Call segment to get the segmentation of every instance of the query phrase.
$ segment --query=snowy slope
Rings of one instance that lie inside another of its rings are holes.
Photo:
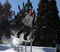
[[[55,48],[45,47],[40,47],[32,46],[32,52],[55,52]],[[0,52],[17,52],[15,51],[14,50],[10,45],[6,45],[0,44]],[[27,52],[30,52],[30,46],[27,46]],[[25,46],[23,46],[23,52],[25,52]],[[19,47],[20,49],[20,46]]]

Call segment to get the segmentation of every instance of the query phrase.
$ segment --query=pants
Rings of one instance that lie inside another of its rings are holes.
[[[20,34],[24,32],[28,32],[25,34],[24,35],[24,39],[27,40],[27,37],[31,31],[31,28],[25,25],[24,25],[20,31],[18,32],[17,36],[19,39]]]

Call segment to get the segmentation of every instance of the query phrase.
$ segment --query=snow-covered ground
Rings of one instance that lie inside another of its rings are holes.
[[[55,48],[49,47],[42,47],[32,46],[32,52],[55,52]],[[6,45],[0,44],[0,52],[17,52],[15,51],[14,50],[10,45]],[[30,46],[27,46],[27,52],[30,52]],[[21,46],[23,47],[22,50],[23,48],[23,52],[25,52],[25,46]],[[20,49],[20,46],[19,47]]]

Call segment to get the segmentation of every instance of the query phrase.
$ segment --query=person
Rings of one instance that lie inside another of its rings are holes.
[[[18,39],[20,35],[20,34],[24,32],[26,32],[26,34],[24,34],[24,39],[27,40],[27,36],[28,36],[32,29],[32,25],[34,17],[33,14],[32,10],[30,10],[28,15],[22,20],[22,23],[24,23],[24,25],[21,29],[17,34]]]
[[[60,52],[60,36],[58,35],[56,35],[55,37],[55,41],[54,39],[53,42],[56,46],[56,52]]]

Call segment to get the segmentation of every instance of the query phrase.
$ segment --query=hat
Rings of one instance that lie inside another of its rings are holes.
[[[33,14],[32,10],[30,10],[29,13]]]

